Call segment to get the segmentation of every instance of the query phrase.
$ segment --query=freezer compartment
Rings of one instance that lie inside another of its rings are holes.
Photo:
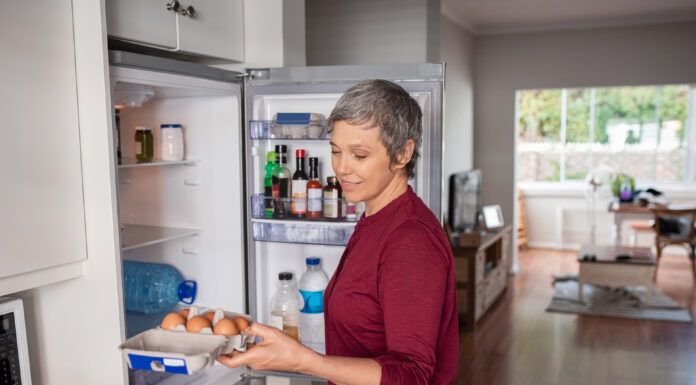
[[[310,120],[305,123],[295,124],[283,124],[276,121],[268,120],[253,120],[249,122],[249,137],[252,139],[291,139],[314,140],[328,140],[331,136],[327,129],[325,120]]]
[[[258,241],[289,243],[346,246],[354,230],[354,223],[327,222],[313,223],[309,222],[256,219],[252,219],[252,224],[253,240]]]

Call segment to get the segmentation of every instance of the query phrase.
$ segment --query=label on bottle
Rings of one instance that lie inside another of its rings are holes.
[[[135,151],[136,155],[142,155],[143,153],[144,142],[142,141],[140,142],[136,142]]]
[[[292,180],[292,214],[307,214],[307,180]]]
[[[299,290],[302,297],[304,304],[301,313],[306,314],[314,314],[323,313],[323,300],[324,290],[318,291],[309,291]]]
[[[325,218],[338,218],[338,203],[339,205],[338,196],[338,190],[332,190],[330,191],[324,191],[324,207],[323,209]]]
[[[322,188],[311,188],[307,190],[308,206],[308,212],[317,213],[321,213],[322,209]]]

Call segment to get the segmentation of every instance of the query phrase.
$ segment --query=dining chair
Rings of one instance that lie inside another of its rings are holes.
[[[659,268],[659,261],[664,248],[671,245],[678,245],[687,247],[692,267],[692,274],[696,283],[696,206],[682,207],[675,207],[671,206],[666,208],[656,208],[652,209],[654,217],[655,233],[655,241],[657,261]],[[657,267],[655,270],[655,279],[657,272]]]

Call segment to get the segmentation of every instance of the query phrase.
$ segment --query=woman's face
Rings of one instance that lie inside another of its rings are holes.
[[[391,164],[390,158],[386,148],[381,139],[379,127],[375,126],[368,122],[362,125],[354,125],[344,121],[339,121],[334,124],[330,143],[332,150],[332,166],[340,182],[346,199],[352,202],[365,201],[368,205],[371,201],[379,200],[380,196],[391,190],[389,186],[394,184],[395,179],[402,178],[407,181],[402,165],[396,164]]]

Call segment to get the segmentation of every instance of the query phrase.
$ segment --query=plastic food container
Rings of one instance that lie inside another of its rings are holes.
[[[159,327],[145,331],[127,340],[119,347],[130,368],[135,369],[148,370],[178,374],[186,374],[190,375],[212,366],[219,355],[231,353],[235,350],[240,351],[246,351],[248,343],[254,342],[256,336],[241,334],[229,337],[213,334],[211,328],[204,328],[199,334],[186,331],[184,325],[179,325],[175,330],[165,330]],[[247,315],[225,311],[217,308],[213,322],[213,326],[223,317],[231,319],[238,317],[243,317],[251,323],[252,319]],[[202,314],[207,310],[192,306],[189,311],[189,319],[194,316]]]

